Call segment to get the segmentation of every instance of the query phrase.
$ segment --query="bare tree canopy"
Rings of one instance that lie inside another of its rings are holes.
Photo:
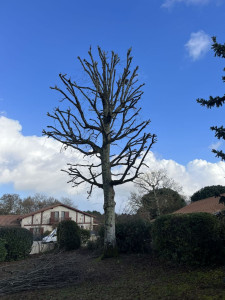
[[[75,187],[85,182],[89,183],[90,187],[89,194],[90,195],[94,185],[104,190],[105,230],[105,256],[107,251],[116,247],[115,234],[115,215],[114,186],[126,183],[133,180],[139,176],[141,167],[148,152],[157,139],[155,135],[145,131],[151,120],[141,121],[138,118],[141,109],[137,105],[143,93],[142,88],[144,84],[138,84],[138,67],[131,70],[132,57],[130,48],[128,51],[124,68],[120,75],[116,68],[121,69],[119,56],[112,51],[110,56],[99,47],[98,48],[99,63],[95,60],[92,53],[92,49],[89,50],[89,60],[78,58],[90,82],[89,86],[83,86],[72,80],[65,74],[59,74],[63,87],[62,89],[57,86],[52,88],[61,94],[62,100],[67,102],[68,108],[56,108],[52,114],[48,113],[49,117],[54,120],[54,125],[48,126],[48,129],[43,131],[44,135],[51,137],[63,144],[65,148],[69,147],[79,151],[84,155],[83,162],[79,162],[74,164],[70,163],[66,171],[70,177],[70,181]]]
[[[131,213],[139,213],[143,217],[147,219],[153,219],[158,216],[175,211],[185,205],[185,197],[181,196],[182,188],[179,184],[169,177],[165,169],[160,169],[158,170],[152,171],[141,175],[135,182],[136,186],[138,189],[139,193],[134,193],[132,192],[128,201],[128,207]]]
[[[176,182],[175,182],[173,178],[169,177],[166,170],[164,169],[158,169],[160,170],[156,170],[140,175],[135,182],[136,186],[139,188],[140,192],[144,193],[156,190],[157,189],[163,188],[172,189],[178,192],[182,192],[182,187]]]
[[[46,207],[60,203],[74,207],[72,200],[70,198],[66,198],[64,197],[59,200],[53,197],[47,197],[47,196],[43,194],[38,193],[33,196],[29,196],[24,198],[25,199],[21,199],[19,195],[15,194],[3,194],[0,198],[0,214],[4,215],[13,214],[17,214],[21,215],[31,213]]]

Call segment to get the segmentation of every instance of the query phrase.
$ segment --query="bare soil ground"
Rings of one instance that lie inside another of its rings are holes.
[[[204,268],[189,268],[165,265],[154,259],[149,255],[122,255],[116,259],[112,259],[100,260],[98,256],[89,251],[82,249],[77,251],[58,253],[52,253],[34,256],[22,261],[5,263],[0,263],[0,295],[3,300],[35,299],[46,300],[75,299],[79,300],[100,299],[104,300],[113,299],[119,300],[136,299],[225,299],[225,286],[224,282],[225,272],[224,267]]]

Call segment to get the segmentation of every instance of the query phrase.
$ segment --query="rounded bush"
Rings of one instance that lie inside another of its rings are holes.
[[[28,256],[31,251],[31,249],[33,242],[33,236],[31,232],[23,228],[4,227],[0,228],[0,239],[3,239],[5,242],[5,247],[7,252],[6,259],[7,260],[17,260],[22,259]]]
[[[63,248],[66,250],[74,250],[79,248],[81,244],[81,240],[80,229],[75,221],[69,220],[65,220],[61,222],[60,222],[57,228],[57,242],[59,246],[59,248]]]
[[[179,263],[194,265],[204,265],[212,263],[220,262],[224,261],[223,240],[220,223],[216,216],[206,213],[191,213],[193,214],[168,215],[157,218],[154,223],[152,229],[152,240],[154,249],[159,256],[165,259]]]

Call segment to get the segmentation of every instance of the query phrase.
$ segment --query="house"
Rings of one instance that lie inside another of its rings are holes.
[[[94,220],[94,216],[85,212],[79,210],[61,203],[53,205],[25,215],[0,215],[0,227],[5,226],[19,226],[27,229],[31,231],[35,235],[42,235],[46,231],[52,231],[57,225],[60,221],[65,220],[72,220],[76,222],[79,227],[86,229],[93,230]]]
[[[198,212],[205,212],[213,214],[217,214],[223,210],[225,210],[225,205],[219,202],[220,197],[213,197],[215,196],[193,202],[186,206],[172,213],[175,214],[182,214]],[[224,196],[225,196],[225,194],[221,194]]]

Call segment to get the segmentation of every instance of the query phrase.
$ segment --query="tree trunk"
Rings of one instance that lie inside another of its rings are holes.
[[[116,204],[114,199],[115,195],[114,189],[112,184],[112,180],[110,160],[110,145],[108,144],[103,148],[102,155],[102,178],[103,182],[104,200],[104,207],[103,205],[105,216],[105,224],[104,239],[104,249],[103,258],[112,257],[114,257],[118,255],[116,244],[115,227],[115,206]]]
[[[153,190],[155,198],[157,211],[157,216],[160,216],[161,215],[160,211],[159,198],[158,200],[157,194],[155,190],[155,188],[153,188]]]
[[[118,255],[117,250],[116,244],[115,227],[115,204],[114,197],[115,193],[113,187],[114,186],[109,186],[108,188],[104,190],[104,203],[105,221],[104,242],[104,251],[103,256],[104,258],[109,257],[114,257]]]

